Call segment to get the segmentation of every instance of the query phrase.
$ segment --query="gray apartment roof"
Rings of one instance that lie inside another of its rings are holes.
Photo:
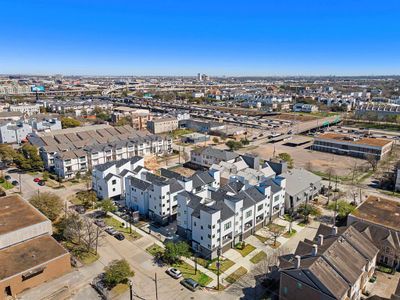
[[[234,211],[230,208],[227,205],[224,201],[215,200],[217,201],[213,201],[206,203],[200,203],[195,207],[193,211],[192,216],[199,218],[200,216],[200,211],[208,212],[208,213],[212,214],[217,212],[220,211],[220,221],[224,221],[234,216]]]
[[[251,187],[247,189],[240,192],[238,195],[244,198],[248,198],[257,203],[265,199],[267,197],[256,188],[258,187]]]
[[[286,178],[286,193],[290,195],[295,195],[309,188],[310,188],[310,183],[314,184],[321,181],[323,179],[322,178],[304,169],[292,169],[280,175],[285,178]]]
[[[130,158],[112,161],[107,162],[103,164],[97,165],[93,168],[95,169],[102,172],[106,170],[115,165],[116,167],[120,167],[128,162],[130,162],[133,164],[141,160],[142,158],[143,157],[135,156],[131,158]]]
[[[271,188],[271,192],[273,195],[281,191],[282,190],[281,186],[280,186],[271,178],[269,178],[266,180],[261,184],[268,186],[272,187]]]
[[[114,177],[119,177],[120,179],[120,176],[115,174],[110,173],[105,176],[105,181],[109,181],[110,180]]]
[[[239,181],[232,181],[234,182],[230,182],[224,186],[219,189],[236,194],[240,192],[244,186],[244,184]]]
[[[168,185],[168,179],[165,178],[149,172],[146,172],[145,176],[147,181],[148,181],[156,185]]]
[[[161,176],[168,178],[174,178],[181,181],[184,181],[189,180],[180,174],[171,170],[166,169],[164,168],[160,168]]]
[[[173,179],[173,178],[168,180],[168,184],[170,185],[170,194],[175,193],[179,191],[185,190],[184,189],[180,183],[175,179]]]
[[[129,180],[132,186],[139,189],[139,190],[144,191],[151,187],[151,183],[148,182],[131,176],[130,178],[129,176]]]
[[[193,182],[193,188],[197,188],[202,186],[207,185],[213,182],[214,182],[214,178],[207,172],[209,171],[205,171],[201,172],[197,172],[190,177],[190,178]]]
[[[194,151],[201,153],[204,155],[208,155],[216,158],[223,161],[228,161],[234,159],[239,156],[238,154],[231,151],[228,151],[210,147],[204,147],[206,148],[201,148],[193,150]]]

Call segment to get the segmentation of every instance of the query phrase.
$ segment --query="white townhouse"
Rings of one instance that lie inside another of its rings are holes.
[[[245,185],[238,181],[232,182],[216,191],[210,191],[209,196],[202,197],[186,191],[178,194],[178,201],[177,228],[180,235],[190,241],[194,250],[204,257],[212,259],[216,257],[218,247],[223,252],[231,248],[236,244],[249,236],[262,227],[271,220],[273,214],[277,215],[283,212],[285,180],[283,179],[272,182],[265,182],[259,186],[255,186],[245,189]]]
[[[15,144],[13,143],[21,144],[22,141],[26,139],[29,134],[32,133],[32,127],[24,122],[23,121],[11,122],[6,121],[1,123],[0,124],[0,143],[3,144]]]
[[[109,162],[124,159],[128,159],[137,156],[144,156],[154,154],[172,153],[172,140],[166,139],[156,136],[147,136],[145,137],[137,137],[129,139],[123,141],[119,140],[112,142],[101,144],[96,144],[84,147],[81,149],[73,150],[73,145],[62,144],[58,145],[44,146],[40,147],[40,156],[44,162],[45,168],[56,173],[61,178],[71,179],[79,172],[83,171],[80,166],[71,166],[71,165],[83,163],[85,171],[92,170],[95,166]],[[74,153],[79,153],[79,161]]]
[[[115,161],[111,161],[95,166],[92,172],[92,187],[99,199],[104,199],[108,198],[113,199],[125,198],[125,179],[130,176],[140,176],[142,170],[144,170],[144,157],[135,156],[133,157]]]
[[[144,171],[140,176],[129,176],[125,179],[126,193],[126,204],[128,207],[138,211],[142,215],[144,215],[161,224],[166,224],[175,219],[177,212],[177,197],[179,193],[186,190],[201,195],[208,195],[209,191],[214,191],[219,188],[220,180],[218,171],[210,172],[212,171],[198,172],[187,178],[175,172],[165,169],[161,169],[161,176],[156,175],[148,171]]]

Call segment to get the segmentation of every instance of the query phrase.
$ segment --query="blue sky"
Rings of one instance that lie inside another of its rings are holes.
[[[1,29],[0,40],[0,73],[107,75],[194,75],[199,72],[215,75],[255,75],[259,76],[278,75],[361,75],[400,74],[400,0],[394,0],[249,0],[245,1],[205,0],[201,1],[181,0],[107,0],[58,0],[54,1],[0,0],[1,9],[0,18]]]

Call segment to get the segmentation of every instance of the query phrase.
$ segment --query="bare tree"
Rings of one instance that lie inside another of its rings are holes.
[[[272,223],[269,228],[269,230],[272,234],[272,236],[274,240],[273,246],[276,246],[277,238],[281,236],[284,233],[285,227],[275,224]]]
[[[376,170],[378,166],[379,161],[376,155],[372,154],[367,154],[366,153],[365,158],[367,161],[371,166],[373,170],[373,171],[377,171]]]
[[[330,196],[332,187],[331,182],[332,184],[332,177],[337,174],[336,173],[335,170],[331,167],[327,169],[328,179],[328,183],[329,181],[328,185],[327,200],[327,205],[329,205],[330,200]]]
[[[80,245],[81,243],[82,238],[84,234],[83,229],[83,224],[82,219],[77,213],[73,213],[67,217],[64,221],[64,228],[63,235],[66,240],[74,244]]]
[[[262,281],[266,278],[271,271],[273,267],[278,265],[279,257],[290,252],[284,247],[280,247],[278,248],[267,252],[267,256],[263,260],[256,264],[252,270],[248,273],[240,278],[235,282],[229,286],[226,293],[233,294],[236,298],[239,295],[245,294],[245,297],[241,297],[241,299],[264,299],[265,292],[273,292],[270,290],[266,290],[265,286],[261,285]]]
[[[98,228],[88,217],[84,217],[82,222],[83,236],[81,240],[83,245],[87,252],[89,252],[96,248],[96,242],[99,236],[100,232]]]

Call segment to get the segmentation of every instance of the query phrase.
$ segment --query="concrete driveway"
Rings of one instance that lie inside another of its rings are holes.
[[[69,196],[74,195],[76,192],[87,189],[84,183],[73,184],[63,188],[57,189],[52,188],[48,186],[41,186],[34,182],[34,178],[38,177],[41,178],[41,176],[37,175],[31,175],[27,173],[23,172],[13,172],[14,168],[5,171],[5,175],[11,176],[11,180],[17,180],[21,186],[14,187],[13,189],[7,191],[8,193],[17,192],[21,191],[23,199],[28,199],[34,195],[41,192],[50,192],[58,195],[63,199],[67,199]]]

